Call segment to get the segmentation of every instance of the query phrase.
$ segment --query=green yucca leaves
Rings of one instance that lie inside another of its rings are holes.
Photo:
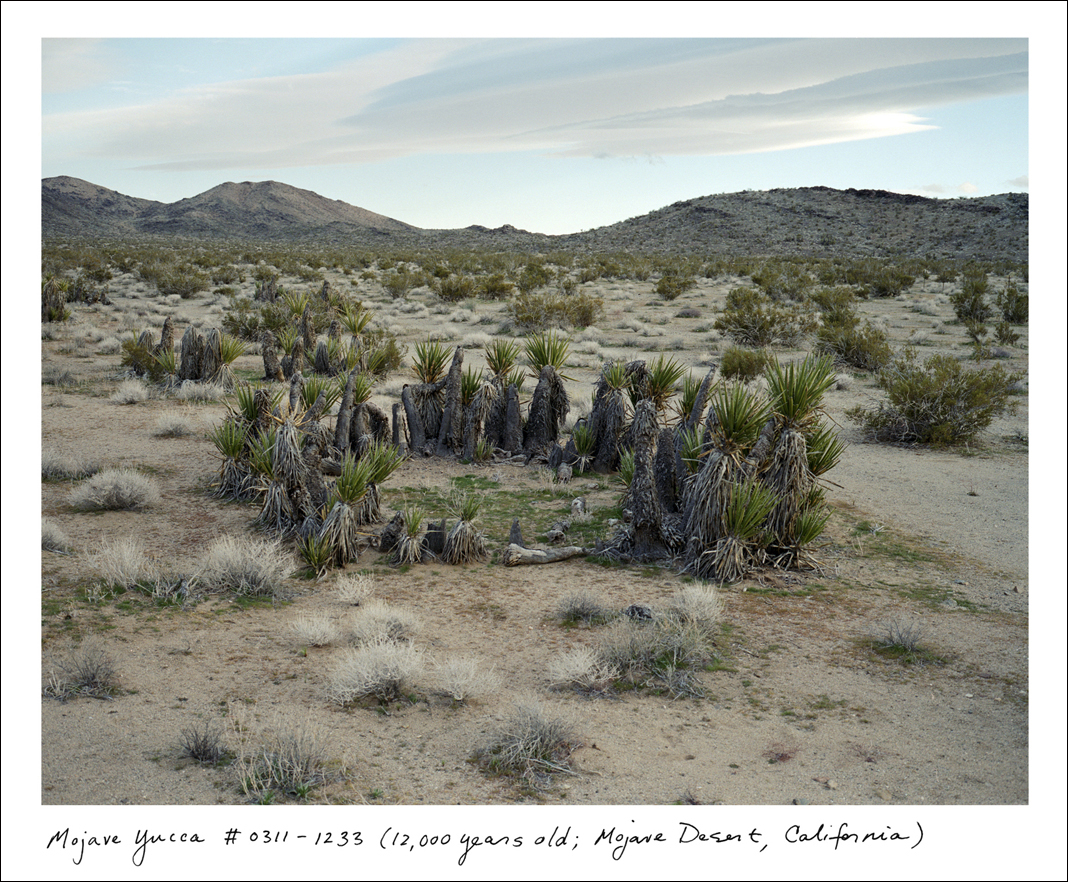
[[[297,328],[285,326],[278,329],[275,333],[279,346],[283,353],[290,354],[295,343],[299,335]]]
[[[724,512],[724,524],[729,535],[745,542],[753,540],[758,534],[764,521],[775,506],[776,500],[774,493],[754,479],[749,480],[731,486]]]
[[[490,371],[497,377],[503,378],[514,369],[520,350],[517,341],[500,338],[494,338],[485,349],[485,358]]]
[[[528,366],[532,375],[536,378],[540,375],[541,369],[547,365],[552,365],[558,372],[562,373],[569,353],[571,338],[551,330],[541,333],[532,334],[526,341],[524,349]]]
[[[483,382],[483,371],[481,368],[476,371],[473,367],[468,367],[463,370],[461,377],[461,403],[464,408],[469,407]]]
[[[367,463],[369,472],[369,481],[377,485],[381,484],[406,460],[398,449],[389,444],[377,442],[369,446],[360,461]]]
[[[616,390],[622,390],[627,387],[628,379],[625,362],[621,360],[609,363],[603,367],[602,372],[605,382],[609,389]]]
[[[304,410],[310,409],[318,399],[320,394],[325,394],[325,402],[324,413],[329,410],[342,394],[342,390],[334,378],[323,376],[311,375],[305,378],[301,391],[301,399]]]
[[[755,443],[769,415],[768,404],[742,384],[733,383],[718,386],[711,397],[711,410],[715,413],[714,442],[723,453],[740,457]]]
[[[428,385],[435,383],[444,376],[450,355],[449,350],[442,342],[429,340],[415,344],[415,356],[412,366],[413,373],[420,382]]]
[[[355,506],[363,499],[371,482],[371,461],[366,457],[356,460],[352,453],[347,453],[342,463],[341,473],[336,480],[334,487],[334,494],[339,501],[351,506]]]
[[[647,366],[646,390],[648,396],[654,403],[658,412],[664,410],[669,400],[676,394],[676,385],[686,372],[686,367],[674,359],[660,355],[653,363]]]
[[[235,419],[227,419],[212,429],[208,434],[209,439],[213,442],[220,453],[225,457],[235,460],[239,459],[243,453],[246,437],[246,427]]]
[[[705,430],[703,425],[699,424],[688,430],[682,431],[680,436],[681,442],[680,455],[687,468],[688,473],[692,475],[697,473],[701,466],[701,457],[704,445]]]
[[[766,373],[768,392],[774,412],[785,426],[804,428],[815,418],[821,405],[823,395],[833,386],[835,379],[833,360],[828,356],[817,356],[809,355],[802,361],[781,365],[777,359],[771,363]]]
[[[829,425],[821,423],[806,435],[807,455],[809,470],[817,477],[826,473],[837,464],[846,445]]]
[[[813,542],[823,531],[830,516],[830,509],[821,505],[807,508],[799,513],[794,523],[792,539],[795,547],[800,548]]]
[[[222,333],[219,337],[219,356],[221,364],[226,365],[230,365],[246,351],[247,345],[245,342],[227,333]]]
[[[374,314],[369,310],[365,309],[361,301],[356,303],[346,303],[342,308],[339,315],[339,319],[352,336],[360,338],[372,319]]]

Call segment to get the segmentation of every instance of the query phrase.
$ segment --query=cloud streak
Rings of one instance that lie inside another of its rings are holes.
[[[922,109],[944,104],[1027,92],[1026,40],[445,40],[406,41],[319,72],[212,83],[170,93],[149,103],[43,115],[45,156],[61,164],[65,155],[119,160],[144,169],[218,170],[362,164],[409,155],[536,152],[563,157],[632,157],[758,153],[919,132],[929,128]],[[107,43],[73,48],[45,61],[45,82],[66,83],[80,60],[100,78],[107,76]]]

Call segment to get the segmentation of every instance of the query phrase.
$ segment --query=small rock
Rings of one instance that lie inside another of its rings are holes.
[[[877,789],[876,792],[876,796],[885,801],[890,801],[892,798],[892,794],[888,791],[884,789]]]
[[[833,780],[828,780],[827,785],[828,790],[837,790],[839,785],[838,786],[838,782],[832,779]]]
[[[809,800],[801,798],[795,798],[791,801],[793,805],[808,805],[810,804]]]

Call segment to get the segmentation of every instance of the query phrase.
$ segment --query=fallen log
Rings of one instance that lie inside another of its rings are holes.
[[[502,554],[502,561],[505,566],[534,565],[552,563],[590,554],[589,550],[583,547],[571,546],[552,549],[528,549],[515,544],[509,544]]]

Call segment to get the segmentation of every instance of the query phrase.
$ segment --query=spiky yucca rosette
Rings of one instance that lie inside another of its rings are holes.
[[[349,453],[343,461],[341,474],[337,479],[333,492],[334,501],[319,531],[319,536],[329,541],[333,550],[333,561],[339,566],[358,559],[358,509],[368,492],[371,464],[367,459],[357,460]]]
[[[465,493],[456,499],[451,507],[452,512],[459,520],[446,537],[442,558],[447,563],[456,564],[487,560],[489,554],[485,536],[473,525],[481,508],[483,500],[479,495]]]
[[[209,435],[222,458],[218,480],[215,485],[215,495],[230,499],[242,499],[249,495],[253,484],[251,471],[244,456],[246,437],[246,428],[236,419],[228,418],[212,430]]]
[[[400,566],[414,564],[420,562],[422,556],[421,539],[421,528],[425,513],[420,507],[413,504],[403,506],[402,512],[405,528],[397,542],[391,562],[394,566]]]

